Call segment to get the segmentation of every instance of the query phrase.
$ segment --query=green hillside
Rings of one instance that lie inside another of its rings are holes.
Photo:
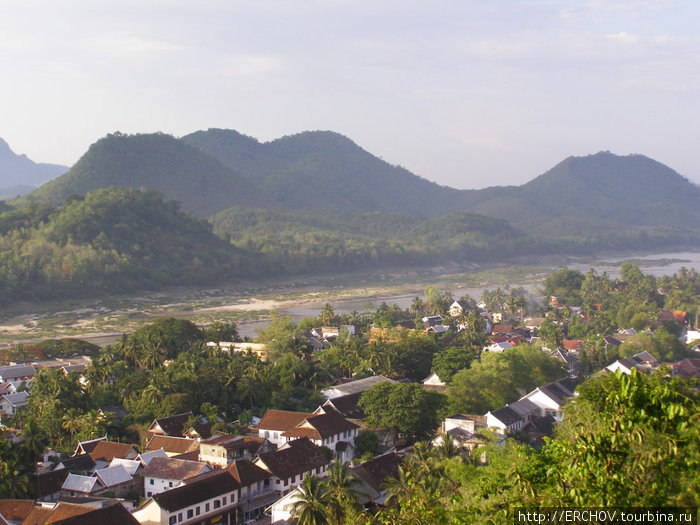
[[[349,139],[337,133],[326,131],[306,132],[285,137],[264,144],[233,131],[213,129],[186,136],[182,140],[219,159],[222,163],[246,176],[249,180],[259,182],[271,196],[285,208],[292,210],[300,208],[324,209],[355,213],[374,212],[413,214],[435,216],[441,200],[457,190],[443,187],[415,175],[403,168],[391,165],[365,151]]]
[[[237,204],[244,204],[257,207],[269,207],[274,205],[262,188],[231,170],[216,159],[187,144],[168,135],[160,134],[125,135],[117,133],[109,135],[95,143],[67,173],[41,187],[31,194],[30,198],[51,205],[58,205],[71,194],[85,195],[89,191],[113,186],[152,189],[162,193],[166,199],[180,201],[185,209],[200,217],[205,217]]]
[[[109,188],[88,193],[85,197],[73,196],[57,209],[35,203],[21,209],[0,214],[0,300],[72,297],[103,292],[125,292],[137,290],[152,290],[174,285],[204,283],[254,274],[257,267],[245,252],[232,246],[213,234],[208,222],[195,219],[180,210],[176,203],[163,201],[156,192],[119,188]]]

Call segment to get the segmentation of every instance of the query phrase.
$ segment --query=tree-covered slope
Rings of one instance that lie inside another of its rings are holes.
[[[288,209],[306,208],[335,210],[354,213],[375,212],[414,214],[431,216],[440,215],[440,201],[456,190],[438,185],[415,175],[403,168],[391,165],[367,152],[346,137],[330,131],[313,131],[288,136],[266,143],[262,143],[233,131],[215,129],[186,136],[183,140],[216,157],[228,166],[237,170],[251,180],[259,182],[279,202]]]
[[[315,211],[282,212],[235,207],[211,217],[215,233],[229,238],[235,246],[263,254],[273,262],[292,272],[316,270],[340,270],[379,265],[433,264],[443,262],[472,262],[492,260],[499,256],[529,253],[552,247],[549,243],[525,235],[503,220],[462,212],[434,219],[427,219],[412,215],[388,214],[377,212],[365,214]]]
[[[85,197],[73,196],[57,209],[35,203],[21,209],[0,214],[0,300],[76,296],[104,291],[119,292],[161,288],[167,286],[212,282],[253,274],[256,267],[245,252],[230,245],[212,233],[210,224],[182,212],[174,201],[164,202],[157,192],[118,188],[108,188],[88,193]]]
[[[113,186],[152,189],[162,193],[166,199],[179,201],[185,209],[200,217],[205,217],[237,204],[261,207],[275,206],[261,187],[231,170],[216,159],[185,143],[168,135],[160,134],[126,135],[117,133],[109,135],[92,145],[86,154],[64,175],[44,185],[31,194],[29,198],[51,205],[58,205],[70,194],[83,195],[90,191]]]

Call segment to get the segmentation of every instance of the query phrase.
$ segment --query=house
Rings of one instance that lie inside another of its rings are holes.
[[[318,476],[324,475],[330,462],[326,457],[321,448],[315,445],[307,438],[303,437],[299,439],[285,443],[278,450],[259,456],[253,463],[271,474],[270,482],[272,489],[286,495],[293,488],[300,484],[306,472]]]
[[[700,379],[700,358],[687,358],[672,364],[671,365],[673,375],[686,379]]]
[[[260,422],[258,426],[258,436],[267,439],[273,444],[277,446],[283,445],[286,441],[282,433],[293,428],[308,417],[313,415],[312,413],[298,412],[268,409]]]
[[[63,495],[73,497],[79,497],[94,496],[105,490],[104,486],[96,476],[86,476],[77,474],[69,473],[61,487],[61,491]]]
[[[115,458],[134,459],[139,455],[135,445],[105,441],[98,441],[96,445],[89,454],[88,454],[95,463],[98,469],[105,467]]]
[[[421,319],[423,324],[424,328],[434,327],[435,326],[442,325],[443,321],[443,317],[439,315],[434,315],[432,316],[426,316]]]
[[[28,401],[29,393],[25,391],[3,395],[0,399],[0,414],[9,416],[17,413],[19,409],[25,406]]]
[[[234,353],[249,353],[256,356],[261,361],[266,362],[269,356],[269,350],[266,344],[262,343],[242,342],[230,342],[222,341],[220,342],[207,342],[205,346],[212,348],[218,348],[225,352]]]
[[[212,467],[204,463],[197,461],[190,461],[171,458],[155,457],[149,463],[143,471],[143,488],[145,497],[148,498],[152,496],[179,486],[186,480],[211,471]]]
[[[272,490],[271,481],[271,474],[267,471],[257,466],[248,459],[237,459],[226,468],[227,472],[240,484],[239,497],[239,501],[244,523],[255,520],[260,517],[268,506],[273,503],[279,498],[279,494]]]
[[[472,451],[479,446],[485,445],[486,441],[480,432],[487,427],[487,420],[486,416],[463,414],[457,414],[446,418],[442,423],[440,435],[433,440],[433,446],[440,446],[442,443],[442,435],[447,434],[451,436],[456,446],[460,448]]]
[[[9,366],[4,366],[0,367],[0,382],[18,381],[21,382],[31,380],[34,376],[37,370],[31,365],[11,365]]]
[[[540,417],[544,417],[551,414],[558,423],[562,420],[562,407],[568,399],[575,396],[576,380],[571,378],[566,378],[538,387],[526,395],[521,400],[527,399],[539,407]]]
[[[449,315],[453,317],[458,317],[464,313],[468,313],[472,311],[472,309],[468,302],[463,300],[456,300],[449,306]]]
[[[168,458],[168,456],[163,449],[157,449],[159,450],[150,451],[139,454],[137,458],[141,463],[145,467],[147,467],[153,459],[158,458]]]
[[[425,328],[424,333],[431,334],[442,334],[448,332],[450,327],[440,324],[436,325],[432,325]]]
[[[584,340],[578,338],[576,339],[562,340],[562,345],[563,349],[571,353],[575,353],[579,351],[583,344]]]
[[[161,435],[155,435],[146,443],[145,451],[150,452],[162,449],[168,457],[173,457],[182,454],[199,450],[200,443],[197,440],[189,438]]]
[[[266,438],[246,436],[218,435],[200,442],[199,453],[199,461],[208,463],[215,466],[225,468],[236,459],[241,458],[252,458],[264,453],[272,451],[277,448]]]
[[[141,487],[140,480],[135,480],[123,465],[118,464],[102,469],[96,470],[94,476],[104,488],[98,492],[110,491],[116,498],[125,497],[131,492],[135,494],[140,494]]]
[[[185,481],[183,485],[152,496],[145,501],[132,515],[143,525],[186,525],[204,523],[213,523],[230,524],[237,523],[238,495],[240,485],[227,471],[215,470]]]
[[[505,349],[512,348],[512,345],[507,341],[500,341],[492,342],[491,344],[484,347],[482,351],[489,351],[498,353],[502,353]]]
[[[349,421],[337,412],[330,411],[326,413],[317,414],[306,418],[294,427],[283,432],[282,435],[287,442],[304,437],[310,439],[312,443],[318,446],[324,446],[335,452],[336,457],[345,463],[354,457],[354,440],[358,433],[359,426]]]
[[[580,373],[581,367],[581,363],[579,358],[573,354],[561,348],[557,348],[552,354],[552,357],[564,363],[570,377],[576,377]]]
[[[446,383],[442,381],[436,373],[432,372],[431,374],[422,381],[422,383],[425,389],[435,391],[440,393],[444,393],[447,387]]]
[[[537,333],[540,329],[546,318],[542,317],[531,317],[527,318],[523,321],[523,325],[527,328],[533,333]]]
[[[389,382],[394,383],[395,381],[380,375],[370,377],[332,386],[326,388],[322,390],[323,394],[326,399],[332,399],[343,396],[356,393],[361,393],[375,385],[382,382]]]
[[[503,433],[506,431],[513,432],[520,430],[524,423],[519,414],[507,405],[494,411],[487,412],[486,416],[487,426]]]
[[[109,441],[106,435],[102,437],[84,441],[79,441],[74,452],[73,452],[72,456],[76,456],[80,455],[89,454],[97,445],[101,441]]]
[[[96,468],[96,462],[87,454],[78,454],[80,455],[75,455],[68,458],[63,458],[59,460],[53,468],[53,471],[65,469],[72,472],[77,473],[79,472],[86,475],[92,474]]]
[[[192,412],[189,412],[161,418],[155,418],[147,430],[150,434],[155,435],[175,436],[179,437],[183,436],[184,427],[193,415]]]
[[[365,417],[364,410],[357,404],[362,394],[362,392],[355,393],[326,400],[323,404],[315,413],[319,413],[319,409],[324,412],[328,412],[329,410],[333,410],[339,413],[346,419],[358,421]]]

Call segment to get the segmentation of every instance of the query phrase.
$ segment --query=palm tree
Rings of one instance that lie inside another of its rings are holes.
[[[343,464],[341,460],[337,459],[331,465],[328,475],[328,479],[323,484],[326,490],[325,493],[328,499],[327,506],[328,515],[330,522],[339,525],[344,523],[347,512],[351,509],[359,509],[358,499],[365,494],[357,488],[359,481],[349,469],[347,465]]]
[[[292,516],[297,518],[297,525],[329,525],[327,508],[328,498],[323,486],[316,477],[307,473],[302,482],[297,488],[299,495],[297,500],[292,507]]]
[[[48,440],[46,435],[35,421],[29,420],[24,426],[21,431],[22,439],[22,446],[27,458],[31,460],[33,464],[42,456],[48,445]]]
[[[437,457],[440,459],[449,459],[458,455],[459,453],[459,449],[456,444],[452,435],[447,433],[444,433],[440,435],[441,441],[440,445],[434,449]]]
[[[73,438],[75,434],[79,432],[82,425],[82,423],[76,409],[70,407],[62,418],[62,422],[61,427],[65,430],[69,432],[70,436],[71,444],[73,443]]]

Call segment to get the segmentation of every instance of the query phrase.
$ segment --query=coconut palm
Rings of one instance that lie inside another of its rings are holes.
[[[329,518],[327,508],[328,498],[322,483],[314,476],[307,473],[302,482],[297,488],[299,495],[296,502],[292,505],[292,516],[297,518],[297,525],[329,525]]]
[[[350,509],[359,509],[358,499],[365,494],[358,487],[359,481],[349,469],[347,465],[344,464],[338,459],[332,463],[328,473],[328,478],[323,484],[326,490],[325,493],[328,499],[327,506],[328,515],[330,523],[341,525],[345,520],[346,515]]]

